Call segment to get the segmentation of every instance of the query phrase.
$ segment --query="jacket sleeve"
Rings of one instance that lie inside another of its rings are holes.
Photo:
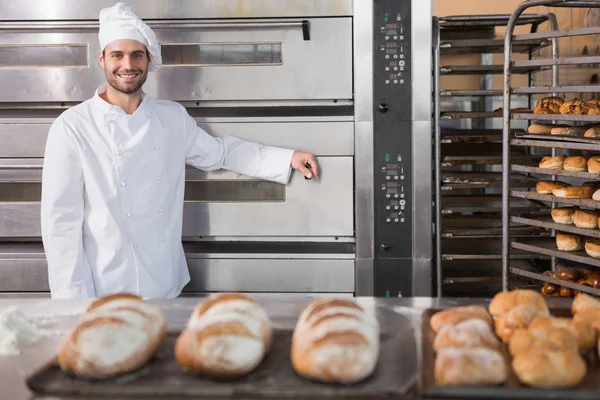
[[[49,283],[52,298],[85,298],[96,297],[91,271],[84,252],[82,240],[82,227],[84,215],[84,184],[82,166],[74,141],[61,116],[51,126],[47,139],[43,165],[41,207],[41,225],[42,237],[48,268]]]
[[[247,176],[285,184],[289,182],[292,169],[291,161],[294,150],[273,147],[247,141],[231,136],[221,138],[213,137],[196,125],[195,121],[182,106],[185,122],[184,132],[185,130],[186,163],[203,170],[210,171],[225,169],[233,171]]]

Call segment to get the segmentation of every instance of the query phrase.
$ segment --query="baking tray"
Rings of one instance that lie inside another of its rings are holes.
[[[600,239],[600,229],[591,229],[579,228],[572,224],[568,225],[555,223],[550,216],[539,217],[534,219],[524,217],[514,216],[511,217],[511,221],[516,223],[529,225],[535,227],[544,228],[552,230],[556,230],[594,238]]]
[[[532,200],[537,200],[556,203],[567,204],[595,209],[600,209],[600,202],[595,201],[591,198],[583,199],[572,199],[556,197],[556,196],[548,194],[540,194],[534,191],[528,192],[527,191],[511,190],[510,195],[515,197]],[[511,200],[509,204],[513,201]]]
[[[442,214],[446,215],[466,213],[477,213],[502,212],[502,199],[501,195],[472,196],[464,195],[456,196],[452,195],[442,197]],[[528,212],[549,209],[549,206],[527,200],[513,199],[510,203],[512,211]]]
[[[512,116],[513,119],[522,120],[528,120],[551,121],[565,121],[588,122],[600,122],[600,115],[585,115],[563,114],[545,114],[523,113],[513,113]],[[499,113],[501,118],[503,113]]]
[[[511,255],[517,249],[520,255],[522,251],[530,252],[530,254],[538,254],[576,262],[597,267],[600,267],[600,259],[594,258],[588,255],[585,250],[575,251],[561,251],[557,249],[555,238],[539,238],[539,239],[512,241],[511,246],[513,250],[510,251]]]
[[[502,219],[498,217],[455,216],[446,216],[442,218],[441,229],[441,234],[442,238],[476,238],[501,237],[503,228]],[[515,223],[511,223],[510,233],[512,237],[525,236],[532,236],[548,235],[548,232],[535,226],[519,225]]]
[[[441,167],[467,166],[474,165],[502,165],[502,155],[463,155],[443,156]],[[518,155],[514,156],[511,156],[511,161],[517,163],[531,163],[539,160],[541,156],[527,156]]]
[[[497,64],[495,65],[446,65],[440,67],[440,76],[457,75],[472,75],[495,74],[504,74],[504,65]],[[524,66],[511,68],[511,73],[516,74],[523,74],[550,69],[552,67],[546,66]]]
[[[62,372],[54,359],[32,374],[27,380],[27,386],[36,394],[60,396],[129,396],[134,397],[147,396],[165,396],[215,398],[237,398],[249,396],[267,398],[363,397],[376,398],[403,395],[414,386],[418,378],[414,369],[416,363],[415,336],[410,319],[385,309],[383,320],[388,320],[388,325],[396,327],[395,331],[381,327],[381,342],[379,363],[373,375],[361,383],[353,385],[330,385],[318,383],[301,377],[294,372],[290,359],[292,330],[274,330],[272,346],[269,354],[255,371],[244,377],[237,379],[210,379],[183,372],[176,363],[173,349],[179,332],[169,332],[157,356],[141,370],[119,378],[93,381],[77,379]],[[406,323],[400,323],[397,318],[406,319]]]
[[[600,365],[596,353],[592,351],[584,356],[588,365],[588,372],[585,378],[576,388],[562,389],[545,389],[529,387],[520,383],[511,368],[507,381],[503,385],[487,386],[472,386],[450,387],[440,386],[435,383],[434,375],[435,355],[433,344],[435,333],[430,326],[431,316],[444,309],[426,309],[422,315],[422,364],[420,384],[420,391],[424,397],[470,399],[476,398],[503,399],[511,398],[518,399],[553,399],[588,400],[600,398]],[[562,308],[552,307],[551,315],[567,317],[571,316],[569,308]],[[507,344],[502,344],[502,352],[510,366],[510,357]]]
[[[440,96],[443,97],[466,96],[503,96],[503,90],[495,90],[491,89],[487,90],[470,90],[448,89],[440,91]]]
[[[593,173],[587,172],[581,172],[560,170],[545,168],[539,168],[538,165],[511,165],[511,170],[515,172],[531,173],[535,174],[552,175],[569,177],[582,179],[589,180],[600,180],[600,174]]]
[[[504,53],[504,38],[494,38],[492,39],[463,39],[443,41],[440,44],[440,50],[441,54],[464,54],[487,53]],[[551,42],[550,40],[542,39],[528,39],[530,40],[515,41],[512,45],[513,53],[522,53],[549,46]]]
[[[461,15],[440,17],[439,19],[441,27],[461,27],[484,26],[506,26],[511,16],[510,14],[487,14],[483,15]],[[516,25],[538,24],[548,20],[548,16],[539,14],[522,14],[515,22]]]

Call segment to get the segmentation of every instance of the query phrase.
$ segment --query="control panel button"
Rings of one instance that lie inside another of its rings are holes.
[[[391,221],[390,217],[389,219],[388,217],[386,220],[387,223],[390,223]]]
[[[392,196],[390,194],[386,194],[386,198],[390,198]]]
[[[398,198],[399,197],[397,193],[396,195],[395,193],[394,198]]]
[[[399,203],[402,207],[403,206],[406,204],[406,200],[403,199],[399,201]]]
[[[390,210],[392,208],[389,206],[390,205],[386,206],[386,210]]]

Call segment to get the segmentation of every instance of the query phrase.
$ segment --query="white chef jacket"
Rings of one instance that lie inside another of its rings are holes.
[[[219,138],[212,137],[199,127],[183,106],[175,102],[151,99],[144,94],[139,107],[131,116],[98,96],[107,89],[104,83],[97,90],[94,97],[62,113],[51,126],[46,145],[43,168],[41,208],[42,237],[48,266],[51,294],[53,298],[89,298],[117,292],[131,292],[146,298],[172,298],[178,296],[190,279],[181,239],[186,163],[206,171],[226,169],[248,176],[285,184],[289,181],[293,151],[256,144],[233,137]]]

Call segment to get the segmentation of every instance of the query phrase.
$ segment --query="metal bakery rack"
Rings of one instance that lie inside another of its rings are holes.
[[[502,130],[498,124],[503,112],[494,108],[494,100],[498,104],[502,99],[502,89],[494,90],[493,77],[503,74],[503,66],[499,63],[494,64],[493,56],[504,53],[504,39],[495,32],[508,24],[510,15],[475,15],[434,18],[434,128],[436,232],[436,280],[438,296],[487,296],[500,290],[502,279],[502,205],[501,200],[502,176],[500,167],[502,162]],[[551,39],[535,36],[514,41],[514,50],[531,61],[539,49],[552,46],[554,54],[559,46]],[[441,87],[441,76],[479,76],[479,90],[457,90]],[[536,200],[522,199],[511,204],[511,215],[526,217],[540,213],[549,206]],[[532,14],[521,16],[516,23],[535,34],[541,24],[549,24],[556,30],[556,19],[553,14],[545,15]],[[514,222],[511,226],[511,233],[516,237],[540,237],[549,233],[535,226]],[[538,182],[526,172],[516,171],[510,175],[511,186],[527,190]],[[511,255],[511,261],[525,267],[547,257],[516,249]],[[525,75],[529,82],[533,82],[533,74],[539,71],[550,70],[550,66],[527,64],[512,68],[512,73]],[[443,55],[453,55],[447,58],[463,60],[457,56],[478,57],[482,65],[441,65]],[[514,148],[512,157],[522,163],[531,163],[534,159],[525,148]],[[520,95],[525,107],[530,108],[530,95]]]
[[[527,164],[512,156],[515,148],[551,149],[554,155],[558,151],[576,155],[582,151],[600,154],[600,140],[586,137],[528,134],[512,134],[511,124],[519,120],[531,122],[556,123],[571,125],[589,124],[593,122],[600,122],[600,116],[590,115],[565,115],[561,114],[541,115],[531,112],[511,112],[511,97],[516,94],[530,94],[542,97],[556,95],[569,99],[583,94],[600,92],[600,85],[588,85],[560,86],[558,80],[558,68],[571,68],[582,65],[600,65],[600,57],[558,57],[514,62],[513,56],[518,48],[516,44],[524,40],[557,40],[561,38],[600,34],[600,27],[570,29],[514,35],[514,29],[523,12],[529,8],[538,6],[584,8],[600,7],[600,1],[578,0],[530,0],[520,4],[513,13],[508,24],[505,39],[503,113],[502,228],[502,290],[511,290],[510,280],[514,275],[530,279],[541,285],[546,282],[600,296],[600,290],[551,277],[546,273],[533,272],[522,268],[515,263],[511,255],[515,252],[543,255],[583,265],[600,267],[600,259],[589,256],[585,251],[568,252],[557,250],[555,231],[575,234],[587,238],[600,238],[600,229],[582,229],[574,226],[554,223],[548,212],[542,215],[524,217],[509,213],[513,206],[525,200],[533,200],[560,206],[570,205],[600,210],[600,203],[590,199],[567,199],[514,187],[511,180],[514,173],[526,173],[539,176],[541,180],[564,180],[578,182],[600,180],[600,175],[594,173],[544,169],[538,167],[541,156],[533,163]],[[516,87],[512,85],[512,77],[516,69],[534,67],[553,67],[553,77],[551,86]],[[515,223],[531,227],[542,228],[552,233],[550,237],[541,238],[519,238],[506,228]],[[551,269],[557,270],[554,262]]]

